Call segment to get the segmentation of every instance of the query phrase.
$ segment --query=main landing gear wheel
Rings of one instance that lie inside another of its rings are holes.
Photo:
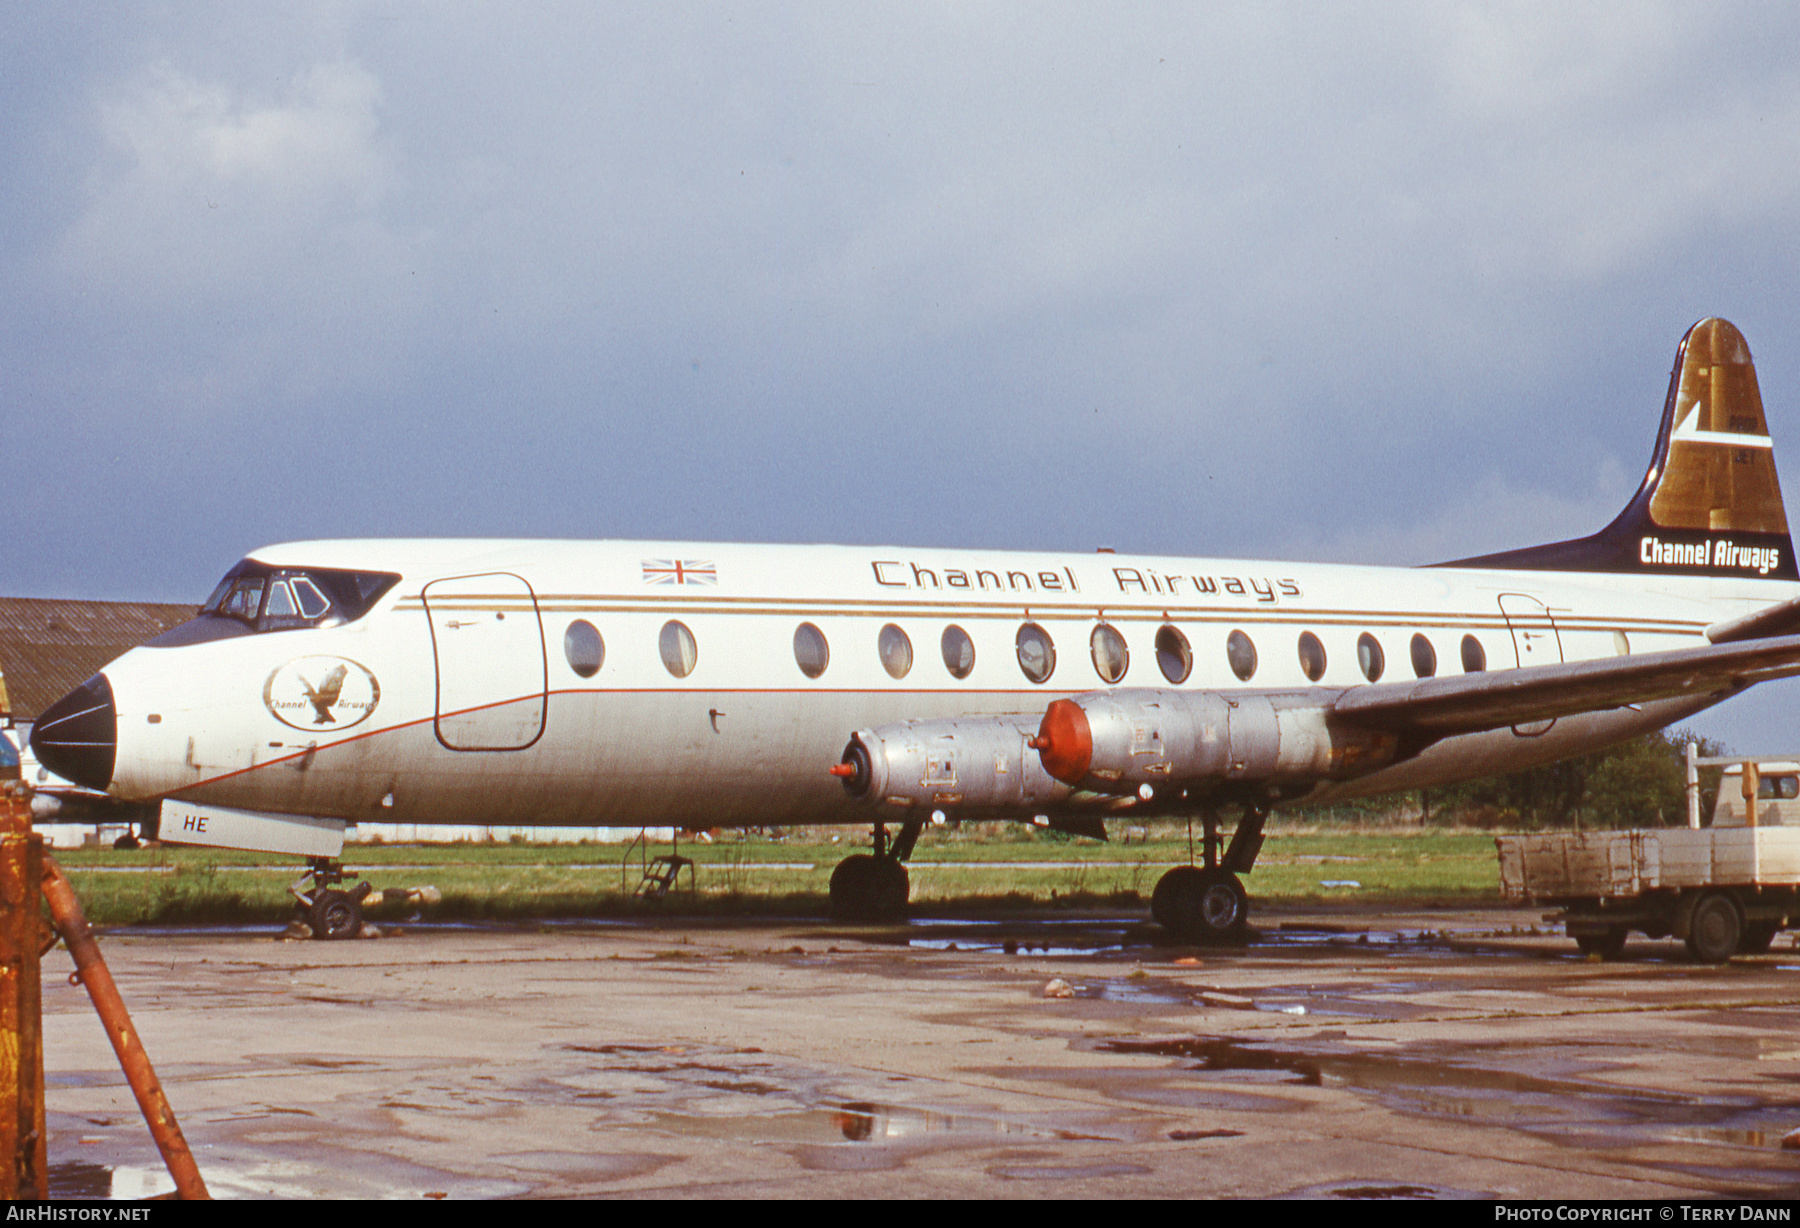
[[[1724,964],[1738,951],[1744,928],[1736,902],[1724,892],[1714,891],[1706,894],[1697,903],[1691,916],[1686,944],[1691,955],[1701,963]]]
[[[905,866],[894,858],[863,853],[848,856],[834,869],[830,882],[830,912],[834,920],[856,922],[872,922],[892,920],[903,916],[909,896],[909,876]]]
[[[1578,934],[1573,936],[1579,952],[1586,956],[1597,956],[1601,959],[1609,961],[1618,959],[1622,954],[1630,931],[1624,926],[1612,926],[1603,933]]]
[[[1166,872],[1157,882],[1153,890],[1150,908],[1153,919],[1166,929],[1175,929],[1178,907],[1176,901],[1198,891],[1198,882],[1205,872],[1196,866],[1180,866]]]
[[[1158,882],[1153,892],[1151,907],[1153,917],[1166,929],[1180,937],[1210,943],[1238,943],[1243,940],[1248,914],[1248,896],[1236,875],[1221,868],[1205,869],[1186,865],[1170,870]]]

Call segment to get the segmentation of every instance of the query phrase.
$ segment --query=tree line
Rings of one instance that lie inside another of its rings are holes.
[[[1597,829],[1686,825],[1686,744],[1696,742],[1700,757],[1728,755],[1722,744],[1679,730],[1654,732],[1595,753],[1527,770],[1418,791],[1329,806],[1296,809],[1293,817],[1332,821],[1410,821],[1425,825],[1456,825],[1511,830],[1556,828]],[[1721,772],[1717,767],[1700,769],[1702,816],[1710,816]]]

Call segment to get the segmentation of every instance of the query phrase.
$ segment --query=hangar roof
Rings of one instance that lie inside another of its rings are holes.
[[[32,722],[39,713],[125,651],[193,617],[197,608],[189,605],[0,597],[0,673],[15,721]]]

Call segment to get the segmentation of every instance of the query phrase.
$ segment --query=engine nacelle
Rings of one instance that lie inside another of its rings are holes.
[[[846,747],[841,764],[834,770],[851,796],[899,808],[920,807],[960,813],[993,811],[1012,816],[1038,811],[1066,801],[1075,790],[1050,776],[1030,744],[1041,720],[1033,714],[910,721],[855,731]]]
[[[1074,788],[1121,793],[1195,783],[1274,780],[1313,781],[1351,779],[1392,761],[1399,742],[1393,734],[1350,726],[1334,720],[1315,694],[1185,692],[1155,689],[1127,689],[1090,693],[1052,702],[1032,743],[1047,773]]]

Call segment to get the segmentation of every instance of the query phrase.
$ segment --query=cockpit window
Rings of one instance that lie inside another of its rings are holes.
[[[265,615],[272,618],[297,618],[299,614],[289,582],[285,580],[276,580],[270,586],[265,608]]]
[[[292,582],[294,592],[301,616],[310,619],[320,618],[330,608],[331,602],[307,576],[297,576]]]
[[[225,593],[220,605],[215,609],[203,609],[202,613],[215,613],[246,620],[254,620],[260,612],[266,580],[261,577],[239,579]]]
[[[307,567],[273,567],[247,559],[229,571],[194,619],[148,642],[149,647],[182,645],[252,633],[339,625],[361,618],[401,579],[397,574]]]

